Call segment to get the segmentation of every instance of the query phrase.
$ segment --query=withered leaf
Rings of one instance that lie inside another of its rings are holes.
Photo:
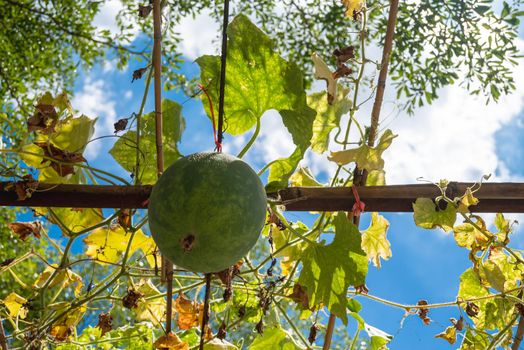
[[[141,68],[134,71],[132,77],[132,82],[133,82],[142,78],[143,74],[147,71],[148,68],[146,67],[142,68]]]
[[[0,267],[10,266],[9,265],[16,259],[14,258],[9,258],[1,262],[0,263]]]
[[[342,63],[346,62],[350,59],[354,58],[354,47],[352,46],[348,46],[341,49],[335,49],[333,53],[337,60],[337,65],[339,62]]]
[[[227,328],[226,324],[223,321],[220,326],[217,334],[217,338],[221,340],[224,340],[226,338],[227,332],[226,330]]]
[[[368,294],[369,292],[369,290],[366,285],[359,285],[361,286],[356,286],[355,289],[356,293],[359,294]]]
[[[112,320],[113,320],[112,316],[108,313],[103,313],[99,314],[97,327],[101,329],[101,336],[103,337],[104,335],[112,330]]]
[[[194,302],[189,299],[183,294],[179,294],[179,296],[175,300],[174,305],[175,309],[178,313],[177,323],[178,327],[182,330],[186,330],[190,329],[199,325],[202,319],[203,315],[203,311],[204,305]]]
[[[306,291],[300,284],[296,283],[293,288],[293,292],[289,295],[287,296],[290,298],[298,304],[301,305],[302,309],[308,310],[310,308],[309,305],[309,301],[308,296]]]
[[[119,132],[120,131],[124,131],[126,128],[128,123],[128,119],[126,118],[121,118],[123,119],[119,119],[115,124],[114,122],[114,130],[115,134]]]
[[[429,317],[428,318],[429,310],[428,308],[421,308],[419,309],[418,310],[418,315],[425,325],[429,325],[431,321]],[[417,305],[428,305],[428,302],[425,300],[422,300],[418,301]]]
[[[152,10],[152,6],[150,5],[139,5],[138,13],[139,17],[144,18],[145,18],[150,14]]]
[[[22,201],[28,198],[31,198],[32,194],[38,187],[38,182],[33,179],[31,175],[24,175],[22,181],[12,182],[6,185],[4,189],[8,191],[14,190],[17,195],[17,200]]]
[[[455,318],[450,318],[450,321],[453,325],[458,331],[462,331],[464,327],[464,319],[462,315],[459,319],[460,320],[453,319]]]
[[[81,153],[76,153],[63,150],[57,147],[50,143],[40,142],[34,143],[43,150],[45,156],[53,159],[54,160],[43,159],[41,163],[45,163],[49,161],[52,168],[62,177],[66,176],[70,174],[74,174],[74,167],[72,164],[86,161]]]
[[[263,319],[262,317],[257,324],[256,323],[255,329],[259,334],[263,334],[264,330],[264,326]]]
[[[129,309],[133,309],[137,307],[138,305],[138,301],[143,295],[142,293],[132,288],[129,288],[126,294],[123,298],[122,300],[123,306]]]
[[[132,225],[131,224],[131,214],[130,216],[131,210],[129,209],[121,209],[121,210],[118,215],[118,223],[122,228],[126,229],[130,229]]]
[[[37,238],[42,238],[40,233],[42,229],[42,224],[38,221],[33,222],[19,222],[11,223],[8,225],[10,229],[14,234],[18,235],[21,240],[24,241],[31,235],[33,235]]]
[[[35,113],[27,121],[27,126],[29,132],[40,130],[43,134],[49,134],[53,132],[58,120],[58,115],[54,106],[49,104],[38,103],[35,108]]]
[[[351,68],[348,67],[344,64],[339,65],[337,68],[334,73],[333,71],[333,76],[335,79],[339,79],[339,78],[348,76],[353,72]]]
[[[317,323],[313,323],[311,327],[310,328],[310,332],[308,338],[309,343],[312,344],[315,342],[319,328],[316,324]]]
[[[465,312],[466,310],[467,315],[471,317],[475,317],[478,315],[479,311],[479,306],[472,302],[467,302]]]
[[[189,345],[185,342],[182,341],[176,334],[172,333],[168,333],[168,334],[161,337],[155,341],[154,345],[155,349],[159,349],[180,350],[189,350]]]

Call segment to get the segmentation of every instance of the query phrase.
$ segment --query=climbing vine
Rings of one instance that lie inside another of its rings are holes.
[[[16,222],[6,214],[12,236],[35,247],[13,252],[0,263],[1,280],[12,278],[12,288],[2,296],[0,344],[11,349],[157,348],[196,349],[202,337],[205,341],[204,349],[316,349],[330,341],[333,349],[384,349],[395,338],[367,323],[360,312],[362,298],[404,310],[407,316],[418,316],[425,325],[431,323],[431,310],[456,305],[461,312],[436,337],[465,349],[518,348],[522,305],[523,256],[509,244],[516,223],[497,213],[492,226],[473,212],[479,201],[475,195],[487,177],[463,193],[450,192],[450,183],[444,179],[434,184],[442,194],[434,199],[420,198],[413,203],[414,223],[421,228],[449,231],[472,263],[461,276],[456,300],[433,304],[423,299],[410,306],[375,296],[365,283],[369,268],[378,268],[393,256],[387,234],[389,223],[380,213],[371,213],[370,226],[364,229],[358,226],[358,218],[365,210],[365,203],[358,199],[358,187],[385,185],[385,164],[382,156],[397,137],[390,129],[383,130],[362,111],[364,105],[371,102],[384,84],[375,81],[386,63],[368,55],[379,36],[374,27],[387,6],[350,0],[339,3],[339,20],[348,25],[348,36],[331,52],[309,52],[307,58],[315,79],[325,81],[325,91],[307,94],[306,76],[295,61],[283,58],[277,44],[246,16],[238,13],[229,25],[224,107],[226,130],[230,137],[253,132],[238,156],[249,154],[266,111],[276,109],[296,148],[287,158],[275,159],[260,169],[269,196],[267,222],[258,243],[249,255],[232,267],[211,275],[209,294],[210,323],[200,331],[204,313],[204,276],[174,267],[174,332],[166,332],[167,294],[160,277],[163,262],[147,227],[147,211],[136,209],[58,208],[32,208],[35,222]],[[145,79],[145,88],[139,111],[115,123],[115,142],[109,154],[132,177],[131,181],[88,163],[82,153],[93,138],[96,120],[84,115],[77,115],[66,94],[42,93],[35,101],[31,117],[26,120],[28,136],[21,146],[7,141],[0,154],[22,161],[0,167],[1,178],[10,180],[7,190],[16,192],[20,202],[32,196],[40,183],[61,184],[155,184],[157,173],[155,141],[155,112],[144,113],[152,75],[152,65],[148,63],[133,74],[133,79]],[[287,186],[352,187],[356,203],[351,212],[318,212],[312,225],[289,219],[285,203],[275,194]],[[182,156],[179,146],[186,124],[182,105],[166,98],[162,102],[164,160],[166,168]],[[206,55],[196,59],[201,74],[190,98],[200,98],[209,118],[214,118],[211,106],[219,101],[220,56]],[[437,97],[435,88],[449,82],[435,83],[431,92],[408,71],[399,70],[408,49],[401,47],[392,52],[392,65],[399,95],[411,93],[404,86],[411,84],[421,87],[417,96],[409,99],[408,109],[415,108],[422,96],[429,102]],[[325,156],[337,166],[326,185],[300,163],[308,149]],[[460,46],[456,53],[467,62],[466,81],[484,75],[471,66],[476,59],[471,48]],[[517,18],[506,4],[498,22],[514,25]],[[478,94],[489,86],[493,100],[499,96],[499,77],[479,88]],[[457,26],[478,24],[467,15],[451,18]],[[495,16],[489,5],[478,5],[475,12]],[[399,24],[408,26],[412,18],[402,17],[407,5],[400,9]],[[147,17],[150,10],[144,4],[139,15]],[[429,26],[437,20],[428,16],[423,26]],[[356,331],[350,336],[345,329],[350,323]],[[450,38],[460,41],[461,34],[454,31]],[[19,268],[24,267],[35,270],[34,276]],[[431,11],[432,1],[421,12]],[[59,230],[59,235],[48,234],[50,230]],[[457,79],[451,71],[447,79]]]

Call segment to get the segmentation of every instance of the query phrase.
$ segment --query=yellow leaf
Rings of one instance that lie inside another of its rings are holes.
[[[75,283],[74,295],[76,296],[80,295],[83,284],[82,277],[76,273],[69,269],[60,269],[48,286],[49,288],[53,288],[54,286],[61,285],[65,288]],[[57,268],[57,264],[52,266],[49,266],[41,273],[33,284],[33,288],[42,288],[47,282],[51,277]]]
[[[137,291],[142,294],[143,297],[138,300],[137,307],[133,309],[136,315],[136,319],[140,321],[150,321],[156,326],[163,322],[166,312],[166,301],[162,294],[153,284],[150,279],[146,280],[141,280],[137,287]],[[158,296],[156,298],[148,298],[148,297]]]
[[[314,66],[315,71],[314,72],[314,78],[318,80],[322,80],[326,81],[327,87],[327,92],[328,104],[333,104],[337,95],[337,83],[334,77],[332,72],[328,66],[323,60],[317,53],[313,53],[312,58]]]
[[[110,227],[103,227],[95,230],[82,240],[87,246],[86,255],[98,260],[99,263],[116,263],[120,262],[124,255],[132,234],[126,231],[120,226],[114,226]],[[153,239],[145,235],[141,229],[135,232],[129,251],[129,257],[139,249],[142,251],[151,267],[155,267],[155,258],[153,254],[156,246]]]
[[[382,158],[382,153],[391,145],[392,141],[396,136],[388,129],[382,135],[377,146],[375,147],[370,147],[365,144],[362,145],[357,148],[333,152],[328,157],[329,160],[335,162],[339,165],[343,165],[355,162],[360,169],[365,169],[369,172],[376,170],[382,170],[384,167],[384,161]]]
[[[299,166],[295,172],[290,178],[291,186],[296,187],[304,186],[311,187],[321,187],[322,185],[316,180],[314,176],[306,166],[306,168]]]
[[[479,201],[476,197],[474,197],[473,193],[469,187],[468,187],[465,193],[460,199],[460,200],[458,204],[458,209],[457,209],[459,213],[469,213],[469,207],[477,205]]]
[[[184,294],[180,294],[177,298],[174,303],[175,308],[178,313],[177,325],[181,330],[185,330],[189,329],[193,327],[199,326],[203,313],[203,304],[199,304],[188,299]]]
[[[204,350],[237,350],[238,348],[234,345],[230,343],[225,340],[222,340],[217,338],[213,338],[213,339],[209,341],[204,344]]]
[[[26,306],[27,301],[28,300],[13,292],[12,291],[3,301],[4,305],[5,305],[9,312],[9,316],[14,318],[19,317],[23,319],[27,317],[28,310]]]
[[[387,260],[392,256],[390,243],[387,239],[387,231],[389,227],[389,222],[382,216],[373,211],[370,225],[366,230],[362,232],[362,238],[361,245],[369,260],[371,260],[376,267],[380,268],[380,258]]]
[[[181,350],[189,350],[189,345],[181,340],[177,335],[173,333],[168,334],[161,337],[155,341],[154,346],[157,349]]]
[[[84,305],[77,308],[73,309],[58,319],[52,326],[50,331],[50,335],[58,341],[65,341],[73,333],[73,329],[82,319],[87,309],[88,308]]]
[[[343,5],[346,7],[346,16],[350,18],[353,18],[353,15],[354,11],[360,11],[360,10],[362,6],[362,1],[360,0],[342,0]]]
[[[53,223],[60,227],[64,235],[68,236],[70,231],[76,234],[81,231],[100,223],[104,218],[101,209],[95,208],[35,208],[35,211],[40,215],[44,215]]]
[[[487,229],[485,223],[482,218],[476,216],[476,226],[469,223],[466,223],[458,225],[453,228],[454,236],[456,243],[460,246],[471,250],[474,249],[480,249],[482,250],[488,247],[487,246],[490,239],[483,233],[483,231],[489,235],[491,234]],[[478,226],[482,231],[477,229]]]
[[[445,331],[436,335],[435,338],[439,338],[444,339],[450,343],[450,344],[454,344],[456,341],[456,330],[455,326],[450,326],[446,328]]]

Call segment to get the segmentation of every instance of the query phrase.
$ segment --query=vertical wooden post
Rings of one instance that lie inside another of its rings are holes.
[[[376,94],[372,111],[369,137],[367,142],[368,146],[372,147],[375,141],[378,129],[379,119],[385,88],[387,76],[389,60],[393,45],[393,39],[395,31],[395,27],[398,10],[398,0],[390,0],[390,5],[385,39],[379,76],[377,92]],[[331,312],[329,319],[323,346],[323,350],[327,350],[330,348],[336,317]],[[353,186],[365,186],[367,175],[367,171],[364,169],[361,170],[356,166],[353,176]],[[355,215],[351,214],[350,219],[358,228],[360,220],[360,215]]]
[[[157,174],[159,178],[164,170],[163,144],[162,119],[162,81],[161,77],[162,69],[162,53],[161,44],[162,40],[161,5],[160,0],[154,0],[153,5],[154,37],[153,59],[154,73],[155,116],[156,156],[157,154]],[[162,255],[162,281],[166,281],[167,295],[166,320],[166,333],[170,333],[172,329],[172,300],[173,264]]]

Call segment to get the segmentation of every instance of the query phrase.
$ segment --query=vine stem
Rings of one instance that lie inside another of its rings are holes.
[[[205,292],[204,307],[202,320],[201,329],[199,349],[202,350],[204,349],[205,333],[206,328],[209,318],[209,304],[211,284],[211,273],[207,273],[205,276],[205,282],[206,280],[205,288]]]
[[[261,118],[256,118],[256,127],[254,132],[252,136],[249,141],[237,156],[237,157],[241,159],[247,152],[251,147],[257,138],[260,131],[261,123]]]

